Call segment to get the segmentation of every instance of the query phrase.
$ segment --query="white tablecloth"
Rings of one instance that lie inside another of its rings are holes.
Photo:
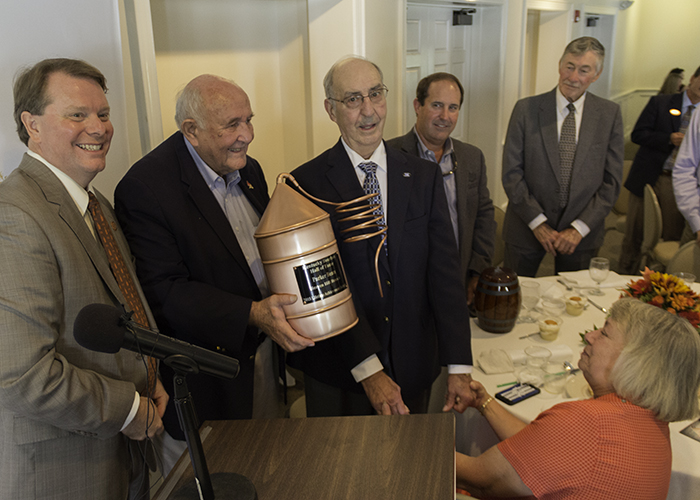
[[[494,334],[486,332],[478,326],[476,319],[472,319],[471,328],[473,353],[476,360],[480,352],[492,349],[523,349],[530,345],[540,345],[567,344],[574,353],[570,361],[576,366],[583,347],[578,333],[596,326],[600,327],[605,323],[606,315],[590,304],[581,316],[573,317],[564,312],[561,316],[563,321],[557,340],[550,342],[542,340],[538,335],[522,340],[518,338],[538,330],[537,324],[517,324],[513,330],[506,334]],[[700,443],[679,433],[691,422],[670,423],[671,442],[673,453],[673,465],[671,482],[668,499],[681,500],[700,498]],[[472,456],[479,455],[498,441],[485,419],[474,409],[469,408],[463,415],[457,415],[456,450]],[[510,411],[526,422],[533,420],[540,412],[560,402],[569,400],[564,394],[555,396],[543,390],[540,394],[509,407]],[[504,389],[496,385],[516,380],[514,373],[487,375],[475,366],[473,375],[474,379],[480,381],[491,395]],[[601,297],[591,297],[598,305],[609,308],[621,293],[617,289],[604,288],[605,295]],[[536,278],[544,290],[551,286],[558,287],[548,291],[554,295],[568,293],[563,286],[556,282],[556,277]],[[522,282],[532,278],[521,278]],[[695,285],[695,290],[700,290],[699,286]]]

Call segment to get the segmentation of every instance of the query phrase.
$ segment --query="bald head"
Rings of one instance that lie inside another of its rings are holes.
[[[244,167],[248,161],[246,155],[248,146],[254,137],[253,126],[251,121],[253,115],[247,94],[234,82],[218,76],[206,74],[195,78],[187,84],[178,97],[175,118],[181,131],[207,165],[218,174],[222,176]]]

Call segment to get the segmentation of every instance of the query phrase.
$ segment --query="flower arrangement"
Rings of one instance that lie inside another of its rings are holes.
[[[656,306],[686,319],[700,332],[700,296],[697,294],[680,279],[674,275],[657,272],[645,268],[641,279],[629,283],[626,288],[622,290],[622,297],[628,296]]]

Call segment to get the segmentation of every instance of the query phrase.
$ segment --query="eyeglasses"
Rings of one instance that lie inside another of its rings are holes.
[[[384,102],[388,89],[384,84],[381,88],[372,90],[367,95],[357,94],[353,94],[342,99],[327,98],[330,100],[343,103],[348,109],[356,109],[362,106],[365,98],[368,98],[371,103],[378,104]]]

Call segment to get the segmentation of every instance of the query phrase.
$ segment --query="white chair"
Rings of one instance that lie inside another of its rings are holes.
[[[641,251],[642,251],[642,265],[650,266],[650,263],[657,262],[665,268],[669,263],[679,248],[679,241],[665,241],[661,240],[662,226],[662,216],[660,206],[656,195],[651,186],[647,184],[644,189],[644,234]]]
[[[666,267],[666,272],[672,274],[676,274],[679,272],[685,272],[700,276],[700,248],[695,240],[693,240],[681,246],[671,259]]]
[[[493,262],[493,266],[497,266],[502,264],[504,260],[505,248],[505,244],[502,237],[502,232],[505,215],[505,213],[499,206],[494,206],[494,217],[497,225],[495,237],[495,246]]]

